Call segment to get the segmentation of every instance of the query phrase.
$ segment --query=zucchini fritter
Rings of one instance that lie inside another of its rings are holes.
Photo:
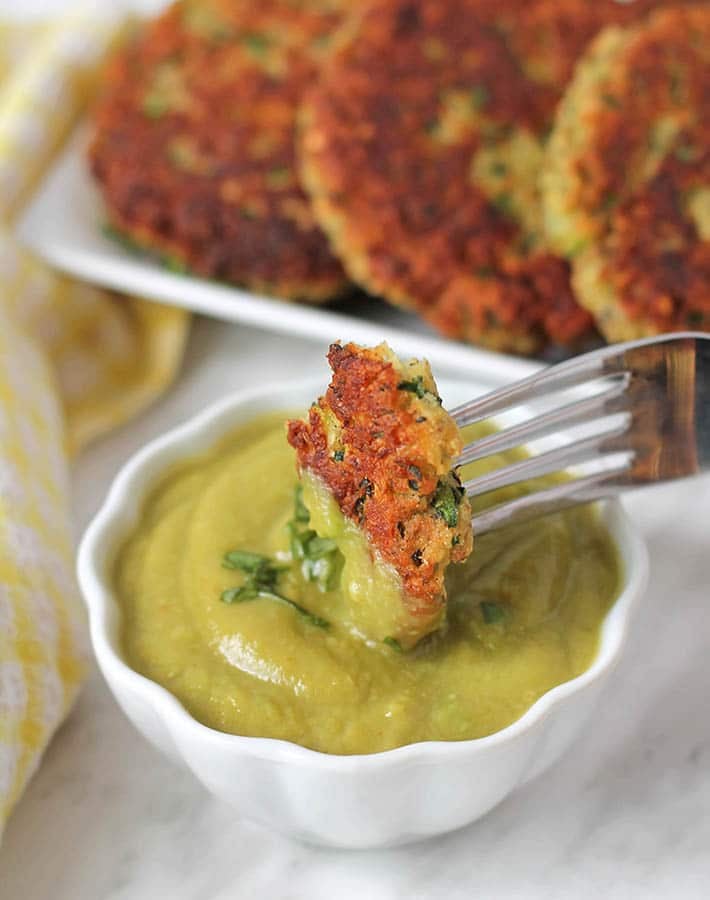
[[[551,253],[545,243],[538,183],[543,146],[557,103],[580,52],[603,24],[639,15],[644,4],[629,6],[606,0],[377,0],[344,26],[314,88],[306,94],[301,145],[303,176],[318,218],[352,278],[372,292],[417,311],[445,333],[504,350],[533,354],[549,343],[575,344],[590,331],[592,318],[574,301],[567,262]]]
[[[547,155],[543,179],[546,227],[555,247],[572,260],[574,286],[579,300],[593,313],[603,334],[610,340],[624,340],[685,328],[710,330],[710,4],[697,4],[658,11],[644,23],[627,29],[612,27],[600,34],[580,64],[559,111]]]
[[[591,317],[575,300],[568,263],[547,247],[539,191],[539,170],[557,104],[586,45],[605,24],[634,21],[665,0],[637,0],[633,3],[599,0],[374,0],[344,25],[315,87],[307,93],[302,118],[302,173],[318,219],[354,282],[392,302],[416,310],[445,335],[524,354],[538,352],[551,343],[577,347],[593,329]]]
[[[428,363],[414,360],[402,364],[385,344],[370,349],[351,344],[332,344],[328,357],[334,375],[325,395],[312,405],[307,421],[290,421],[287,439],[296,450],[299,472],[317,477],[334,498],[342,515],[357,525],[365,535],[376,564],[394,569],[401,584],[399,607],[382,634],[353,609],[353,623],[374,640],[393,639],[406,649],[441,625],[445,611],[444,573],[449,563],[464,561],[472,549],[471,508],[452,465],[463,447],[456,423],[442,407]]]
[[[195,273],[284,297],[317,301],[328,298],[345,287],[345,276],[315,221],[294,165],[294,121],[303,90],[312,82],[341,16],[337,0],[305,0],[296,4],[283,0],[183,0],[172,5],[114,57],[106,70],[102,96],[94,114],[95,131],[90,150],[91,169],[103,192],[111,225],[137,245]]]

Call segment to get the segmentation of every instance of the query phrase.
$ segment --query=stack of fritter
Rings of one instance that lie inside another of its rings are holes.
[[[174,5],[113,63],[99,110],[91,158],[114,224],[138,243],[177,258],[193,271],[288,297],[323,299],[343,288],[346,275],[369,292],[417,312],[444,334],[503,350],[536,354],[551,344],[579,347],[599,328],[609,340],[683,327],[710,328],[708,70],[710,3],[655,0],[365,0],[361,3],[308,0],[185,0]]]

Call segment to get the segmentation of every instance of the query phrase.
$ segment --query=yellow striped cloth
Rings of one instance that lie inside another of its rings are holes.
[[[160,394],[177,372],[189,323],[185,313],[103,291],[59,275],[24,251],[13,238],[14,220],[87,103],[102,57],[121,30],[109,4],[93,4],[66,13],[59,22],[34,26],[0,25],[0,835],[9,813],[40,760],[42,752],[74,700],[86,663],[84,620],[73,573],[74,563],[68,500],[67,454],[130,417]]]

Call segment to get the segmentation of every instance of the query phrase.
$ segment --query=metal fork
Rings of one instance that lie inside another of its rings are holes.
[[[480,534],[581,503],[606,498],[632,488],[710,471],[710,335],[688,331],[604,347],[561,363],[456,408],[450,412],[460,428],[502,414],[518,406],[543,399],[555,403],[550,409],[467,444],[457,462],[458,467],[569,429],[578,432],[559,445],[464,482],[466,492],[472,500],[491,491],[575,467],[564,479],[550,486],[549,482],[530,492],[473,514],[474,533]]]

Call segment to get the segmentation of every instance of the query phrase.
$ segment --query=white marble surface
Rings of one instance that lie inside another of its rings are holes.
[[[393,851],[358,853],[327,851],[304,847],[240,821],[238,813],[208,796],[189,775],[161,758],[133,729],[115,705],[97,672],[93,674],[72,716],[57,735],[40,770],[8,826],[0,852],[0,900],[225,900],[235,898],[346,898],[365,895],[371,900],[402,898],[576,898],[702,898],[710,895],[710,477],[635,497],[629,506],[651,546],[651,585],[621,663],[594,724],[561,763],[472,827],[438,840]],[[76,468],[77,526],[82,528],[99,503],[109,481],[126,456],[147,439],[248,380],[296,377],[323,368],[323,347],[213,323],[199,322],[194,332],[183,378],[164,400],[143,417],[88,452]]]

